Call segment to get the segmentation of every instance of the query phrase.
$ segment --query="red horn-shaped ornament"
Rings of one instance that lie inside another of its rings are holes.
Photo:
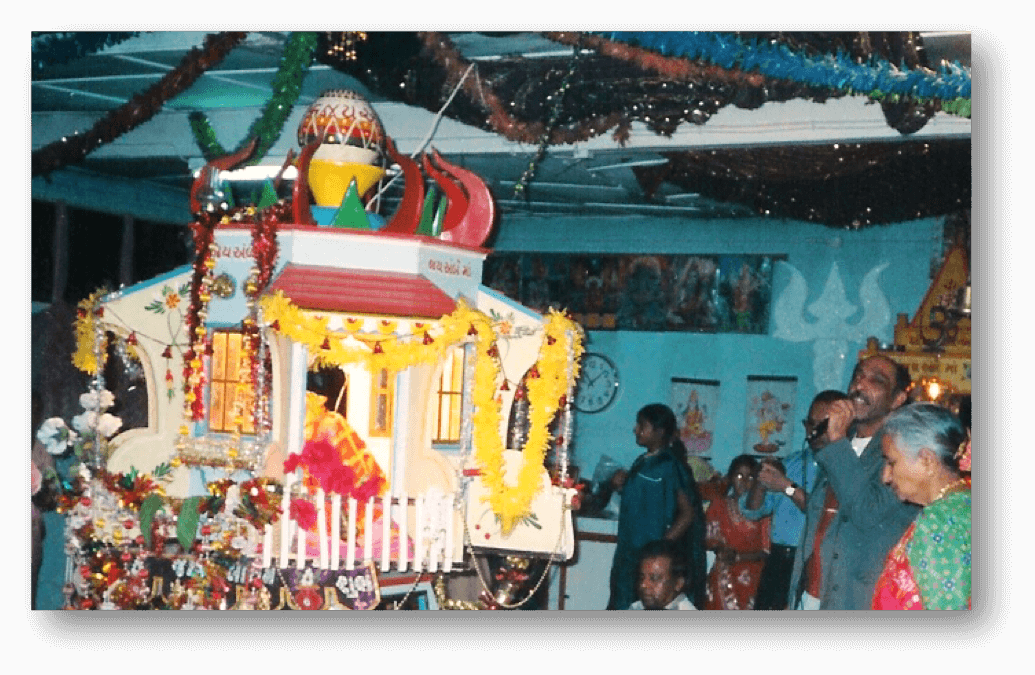
[[[468,206],[462,220],[448,232],[444,230],[441,236],[443,240],[465,245],[480,247],[487,241],[493,229],[495,216],[495,203],[487,184],[476,173],[448,162],[433,150],[434,159],[438,166],[462,184],[467,194]]]
[[[388,156],[402,168],[404,182],[404,195],[394,215],[381,232],[391,232],[407,234],[414,234],[418,227],[425,196],[424,178],[417,163],[409,157],[398,152],[393,141],[386,137],[385,145]]]
[[[468,208],[468,198],[462,185],[457,182],[452,176],[438,169],[431,161],[430,157],[426,154],[422,157],[424,169],[442,189],[447,199],[448,204],[441,228],[441,237],[448,240],[446,233],[452,230],[462,222]],[[436,151],[435,156],[436,162],[441,161],[441,157]]]

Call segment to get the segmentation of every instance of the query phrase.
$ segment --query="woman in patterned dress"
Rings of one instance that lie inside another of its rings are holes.
[[[759,466],[757,460],[751,455],[740,455],[732,461],[727,474],[727,481],[730,486],[729,493],[711,502],[705,514],[706,530],[706,547],[717,553],[707,581],[705,609],[753,609],[762,570],[769,551],[771,516],[755,521],[748,520],[740,512],[738,502],[741,496],[750,490]]]
[[[932,404],[912,404],[895,411],[884,424],[882,448],[885,459],[883,481],[890,485],[900,499],[924,506],[923,510],[889,554],[884,570],[876,583],[872,607],[876,609],[971,609],[971,514],[970,441],[960,422],[950,411]]]

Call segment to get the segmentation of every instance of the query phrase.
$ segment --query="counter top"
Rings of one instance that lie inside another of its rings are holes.
[[[576,532],[590,532],[600,534],[604,534],[617,535],[618,527],[618,521],[617,516],[606,511],[600,514],[588,515],[576,514],[575,523],[575,528]]]

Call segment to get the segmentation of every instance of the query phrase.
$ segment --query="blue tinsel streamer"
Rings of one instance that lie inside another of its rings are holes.
[[[672,57],[703,61],[729,69],[738,68],[746,72],[755,72],[770,77],[794,81],[802,84],[868,94],[905,96],[927,99],[948,100],[971,97],[971,71],[956,62],[944,66],[935,74],[921,70],[906,68],[903,63],[897,68],[884,59],[871,58],[868,64],[859,64],[843,53],[813,57],[793,51],[785,45],[752,41],[748,43],[734,34],[711,32],[626,32],[596,33],[613,41],[636,45]]]

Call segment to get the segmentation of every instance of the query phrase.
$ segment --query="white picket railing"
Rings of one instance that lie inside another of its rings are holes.
[[[274,556],[278,567],[285,568],[293,565],[302,570],[310,560],[318,569],[353,569],[359,564],[375,562],[382,572],[416,570],[450,572],[457,559],[454,549],[459,537],[454,494],[446,494],[440,491],[430,491],[412,498],[404,494],[370,499],[363,510],[362,528],[359,519],[359,503],[354,499],[342,500],[340,495],[332,495],[330,513],[326,514],[326,500],[321,492],[313,497],[317,513],[317,554],[310,554],[309,549],[313,536],[287,515],[291,512],[285,499],[285,512],[278,523],[266,526],[263,544],[263,568],[272,567]],[[273,556],[273,528],[279,528],[280,538],[279,555]],[[381,521],[375,523],[373,516],[378,504],[382,510]],[[344,542],[344,566],[340,558]],[[290,493],[290,482],[285,487],[285,493]],[[380,535],[378,540],[374,535],[378,527]],[[341,519],[342,507],[346,517]]]

